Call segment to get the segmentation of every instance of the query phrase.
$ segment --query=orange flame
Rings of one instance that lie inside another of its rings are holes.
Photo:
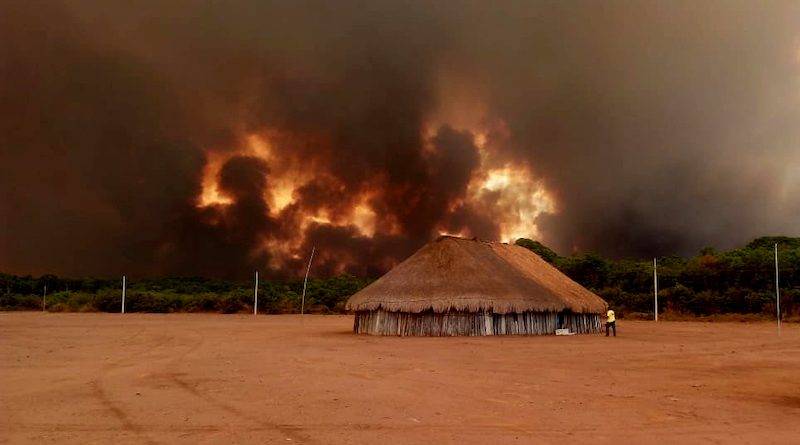
[[[478,149],[480,165],[469,184],[464,203],[486,214],[494,216],[499,225],[501,240],[512,241],[520,237],[540,238],[541,234],[536,225],[536,218],[543,213],[555,213],[557,209],[554,200],[541,179],[536,177],[527,164],[514,164],[500,158],[498,146],[502,143],[507,143],[511,136],[509,128],[502,119],[491,118],[476,86],[462,80],[461,82],[443,82],[440,88],[440,103],[444,104],[436,114],[429,119],[425,133],[428,138],[432,137],[441,125],[448,125],[458,130],[470,132]],[[464,236],[463,232],[453,235]]]

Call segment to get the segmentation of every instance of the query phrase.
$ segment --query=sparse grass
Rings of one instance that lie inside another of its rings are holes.
[[[659,314],[659,320],[664,321],[710,322],[764,322],[775,321],[775,316],[763,313],[750,313],[746,314],[736,313],[728,313],[705,315],[697,315],[685,312],[666,311]],[[620,319],[629,320],[637,320],[646,321],[653,320],[653,313],[632,312],[624,314]],[[800,316],[794,315],[782,319],[783,322],[794,323],[800,322]]]
[[[679,312],[669,310],[659,313],[659,321],[711,322],[766,322],[775,321],[775,314],[759,313],[726,313],[706,315],[696,315],[689,312]],[[652,321],[654,317],[652,312],[628,312],[619,314],[618,312],[617,317],[623,320],[634,321]],[[800,323],[800,315],[784,315],[781,322],[792,323]]]

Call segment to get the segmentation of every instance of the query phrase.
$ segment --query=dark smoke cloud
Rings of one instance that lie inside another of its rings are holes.
[[[619,256],[694,253],[703,245],[731,248],[753,237],[771,233],[800,234],[800,181],[800,16],[798,2],[642,2],[558,3],[542,8],[508,5],[467,27],[489,37],[475,47],[468,37],[463,37],[462,58],[473,60],[492,92],[493,111],[507,120],[513,140],[505,147],[519,159],[528,161],[555,194],[561,211],[536,221],[546,240],[562,252],[588,249]]]
[[[475,86],[474,97],[458,98],[467,104],[482,100],[489,119],[503,121],[509,137],[488,139],[495,160],[529,168],[555,197],[558,211],[529,222],[561,253],[590,250],[614,256],[689,253],[709,244],[727,248],[764,233],[800,234],[800,18],[797,2],[504,2],[492,5],[482,2],[201,2],[173,0],[153,2],[36,1],[0,3],[0,271],[29,273],[248,276],[251,269],[269,267],[272,275],[300,274],[312,245],[318,247],[316,273],[374,275],[386,270],[443,230],[498,240],[505,209],[489,206],[494,196],[486,191],[480,204],[466,200],[468,185],[482,167],[475,135],[449,121],[427,133],[433,115],[450,105],[440,88],[459,81]],[[230,153],[218,176],[219,187],[233,204],[198,207],[204,164],[215,153]],[[271,197],[276,178],[293,171],[307,171],[308,177],[294,193],[295,201],[277,213]],[[353,206],[365,199],[377,216],[375,235],[366,236],[347,219]],[[268,134],[274,152],[270,162],[239,153],[249,134]],[[332,221],[303,224],[322,211]]]
[[[278,223],[269,217],[269,206],[264,197],[263,191],[268,187],[268,167],[264,161],[256,157],[235,156],[225,163],[218,175],[218,182],[222,191],[234,201],[231,205],[189,210],[184,214],[182,223],[177,231],[169,235],[164,245],[169,247],[162,251],[158,262],[168,265],[165,271],[210,275],[235,276],[240,273],[245,263],[266,264],[270,257],[269,253],[256,247],[263,244],[263,236],[274,231]]]

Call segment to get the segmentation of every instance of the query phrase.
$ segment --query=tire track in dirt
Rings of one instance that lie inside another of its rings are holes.
[[[527,435],[536,435],[544,433],[562,434],[550,427],[527,427],[523,428],[513,424],[471,424],[467,426],[459,424],[429,424],[425,423],[393,424],[384,425],[369,423],[345,423],[339,424],[315,423],[299,425],[277,424],[280,428],[290,432],[305,431],[309,430],[326,432],[335,431],[381,431],[392,432],[431,431],[451,433],[478,433],[482,434],[506,432]],[[137,424],[137,428],[157,433],[209,433],[221,432],[226,429],[215,425],[199,425],[176,428],[169,426],[153,424]],[[94,427],[80,424],[59,424],[59,430],[67,432],[85,433],[92,432],[117,432],[118,428],[103,426]],[[276,431],[272,425],[254,425],[252,426],[237,426],[237,431],[244,432],[265,432]],[[694,435],[701,433],[705,434],[726,431],[722,429],[710,429],[697,427],[675,434]],[[25,431],[50,431],[53,424],[30,424],[25,427]],[[570,427],[568,432],[577,433],[589,433],[594,432],[598,429],[594,427]],[[758,428],[763,423],[757,422],[743,422],[742,425],[750,425],[754,428]],[[648,427],[653,431],[663,430],[669,431],[671,427]]]
[[[111,400],[108,395],[103,389],[100,382],[95,379],[92,383],[94,397],[100,400],[104,407],[116,417],[122,425],[124,430],[135,434],[143,440],[147,445],[158,445],[158,443],[152,440],[144,434],[144,431],[142,426],[132,422],[128,412],[127,412]]]
[[[179,387],[202,401],[237,417],[254,423],[262,427],[255,430],[261,431],[266,430],[276,431],[297,442],[312,445],[316,443],[311,437],[304,433],[305,426],[287,425],[273,422],[254,416],[226,403],[216,399],[200,391],[188,382],[180,378],[178,374],[174,373],[170,373],[166,377]],[[253,430],[251,427],[247,430]]]
[[[122,425],[124,430],[134,434],[148,445],[158,445],[158,442],[154,441],[146,435],[146,432],[142,425],[133,422],[130,410],[126,410],[123,403],[113,400],[104,387],[104,381],[112,372],[125,366],[136,357],[136,362],[140,362],[143,358],[142,354],[149,355],[161,348],[173,339],[164,332],[157,337],[156,345],[143,345],[147,348],[129,353],[124,356],[105,364],[98,371],[98,376],[89,382],[92,387],[92,394]],[[141,337],[147,328],[143,327],[133,334],[123,338],[122,344],[123,346],[135,338]]]
[[[243,428],[249,431],[275,431],[284,435],[283,439],[288,438],[300,443],[315,445],[316,443],[309,435],[301,433],[303,428],[279,424],[254,416],[198,390],[196,386],[181,378],[182,373],[175,370],[176,365],[184,360],[186,356],[200,348],[205,341],[204,335],[198,330],[193,329],[197,339],[190,348],[178,356],[171,359],[164,367],[164,373],[160,375],[195,398],[201,400],[207,404],[249,422],[253,422],[260,427],[254,428]]]
[[[319,431],[394,431],[398,432],[424,430],[433,430],[445,432],[505,432],[528,433],[552,431],[548,429],[519,429],[516,425],[500,424],[471,425],[467,428],[463,425],[423,424],[417,423],[384,425],[368,423],[347,423],[337,424],[315,423],[302,425],[280,424],[242,426],[237,426],[237,431],[250,432],[266,432],[275,431],[275,425],[279,427],[282,433],[294,433],[308,430]],[[135,424],[136,428],[142,431],[177,433],[175,432],[188,433],[220,432],[226,430],[222,426],[210,425],[183,426],[179,428],[155,424]],[[119,431],[119,428],[104,426],[89,426],[81,424],[58,424],[59,430],[67,432],[112,432]],[[25,426],[25,430],[36,431],[50,431],[53,425],[48,423],[46,424],[29,424]],[[595,430],[590,428],[571,430],[577,432],[589,432]],[[307,440],[303,438],[296,440]]]

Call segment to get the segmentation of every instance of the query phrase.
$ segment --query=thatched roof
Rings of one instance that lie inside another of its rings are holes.
[[[351,297],[347,304],[347,309],[357,311],[380,309],[416,313],[425,311],[446,312],[450,310],[473,312],[488,310],[499,314],[528,311],[555,311],[570,310],[577,313],[600,313],[606,310],[607,302],[570,279],[534,253],[520,246],[443,236],[428,244],[376,281]]]

